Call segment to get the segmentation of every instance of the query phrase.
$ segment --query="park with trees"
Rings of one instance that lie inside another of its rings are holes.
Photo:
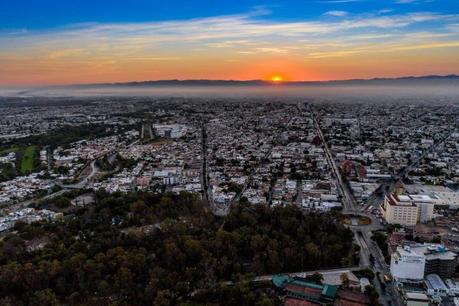
[[[242,203],[234,206],[225,218],[213,216],[198,196],[190,193],[172,194],[158,194],[137,192],[129,194],[97,192],[95,204],[67,215],[60,222],[44,222],[28,224],[17,224],[14,231],[3,237],[0,242],[0,305],[253,305],[279,305],[278,298],[260,285],[250,282],[255,276],[341,266],[350,266],[356,262],[358,254],[352,242],[352,232],[344,227],[332,213],[304,213],[298,208],[292,205],[281,207],[256,206]],[[37,241],[46,241],[37,247],[30,248]]]

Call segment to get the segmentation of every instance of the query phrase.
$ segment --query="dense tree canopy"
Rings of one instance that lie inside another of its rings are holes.
[[[215,217],[208,212],[196,196],[187,193],[158,195],[148,193],[114,194],[96,193],[96,204],[74,215],[67,215],[63,222],[53,223],[18,224],[16,233],[7,235],[0,243],[0,305],[58,305],[62,303],[74,305],[276,305],[280,302],[246,280],[256,275],[260,275],[350,264],[355,260],[351,232],[335,221],[335,217],[330,214],[304,214],[294,206],[272,208],[242,204],[235,206],[225,219]],[[34,243],[43,242],[41,247],[31,248]]]

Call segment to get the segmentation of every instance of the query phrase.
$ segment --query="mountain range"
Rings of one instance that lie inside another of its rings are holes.
[[[276,82],[265,80],[221,80],[199,79],[189,79],[181,80],[177,79],[165,80],[156,80],[114,83],[106,83],[86,84],[72,85],[72,87],[113,86],[252,86],[281,85],[283,86],[288,85],[292,86],[299,85],[379,85],[414,84],[418,83],[422,84],[428,82],[428,83],[437,82],[443,83],[446,82],[459,82],[459,75],[452,74],[450,75],[437,75],[415,76],[410,76],[394,78],[353,79],[345,80],[315,81],[288,81]]]

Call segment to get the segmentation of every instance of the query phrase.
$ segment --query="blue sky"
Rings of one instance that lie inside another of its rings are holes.
[[[398,13],[418,11],[432,11],[446,13],[459,13],[459,0],[453,0],[359,0],[292,0],[286,1],[274,0],[266,1],[244,0],[228,0],[184,1],[170,0],[166,1],[142,0],[22,0],[1,0],[0,5],[0,26],[1,30],[26,29],[27,30],[53,28],[71,24],[89,22],[137,22],[186,19],[243,13],[251,11],[255,8],[264,8],[272,12],[269,16],[263,16],[267,19],[280,21],[285,20],[302,20],[306,18],[316,18],[329,11],[345,11],[351,14],[367,13],[388,10]]]
[[[134,0],[0,0],[0,86],[136,81],[162,79],[263,79],[278,75],[291,80],[320,80],[459,73],[459,0],[279,0],[257,1],[252,0],[160,1]]]

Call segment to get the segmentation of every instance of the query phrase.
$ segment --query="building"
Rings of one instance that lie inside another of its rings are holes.
[[[445,284],[442,280],[439,275],[435,274],[430,274],[426,276],[426,278],[425,282],[427,289],[427,295],[432,296],[439,296],[443,297],[448,295],[449,291],[448,287]]]
[[[187,130],[187,127],[183,125],[176,124],[173,124],[169,125],[154,125],[154,127],[155,135],[166,138],[178,138],[182,137],[186,134]]]
[[[457,263],[457,254],[447,250],[444,246],[434,246],[428,248],[427,252],[425,253],[426,259],[425,273],[428,274],[434,273],[439,275],[443,278],[448,278],[453,277]]]
[[[457,263],[457,254],[447,249],[442,245],[438,244],[416,244],[411,243],[403,246],[399,246],[395,252],[391,256],[391,260],[390,271],[394,278],[398,280],[422,280],[427,275],[432,274],[436,274],[444,278],[451,278],[454,274]]]
[[[405,240],[406,242],[406,234],[407,234],[403,228],[397,231],[393,231],[388,237],[387,242],[389,254],[396,252],[398,246],[400,246]]]
[[[433,242],[433,240],[436,240],[445,241],[448,236],[448,229],[444,227],[428,225],[426,224],[418,224],[414,227],[413,232],[413,238],[418,239],[422,242]]]
[[[459,192],[455,191],[450,188],[439,185],[430,185],[420,184],[418,185],[405,185],[406,191],[409,194],[419,194],[430,195],[431,199],[435,201],[435,205],[443,205],[447,206],[451,209],[455,209],[459,208]]]
[[[311,282],[301,277],[291,277],[287,275],[275,275],[272,279],[273,284],[280,290],[285,293],[286,296],[291,298],[322,304],[331,303],[335,300],[337,292],[338,286],[330,285],[326,284],[322,285]]]
[[[411,306],[428,306],[430,305],[430,301],[428,297],[428,296],[423,293],[415,292],[405,292],[403,296],[404,305]]]
[[[451,279],[447,279],[445,282],[445,284],[448,288],[450,297],[451,296],[459,296],[459,288],[458,284]]]
[[[417,249],[413,249],[409,246],[405,246],[403,247],[397,247],[397,250],[391,256],[390,272],[395,279],[412,280],[421,280],[424,278],[425,262],[425,256],[423,252]]]
[[[433,210],[435,202],[434,198],[433,200],[429,195],[418,194],[420,195],[408,195],[404,196],[407,197],[418,206],[419,210],[418,215],[418,222],[423,223],[427,222],[433,219]]]
[[[430,221],[433,217],[433,210],[434,204],[431,198],[425,195],[403,195],[391,194],[385,196],[384,202],[381,208],[382,214],[387,223],[394,224],[398,224],[406,226],[413,226],[420,222],[425,222]]]

